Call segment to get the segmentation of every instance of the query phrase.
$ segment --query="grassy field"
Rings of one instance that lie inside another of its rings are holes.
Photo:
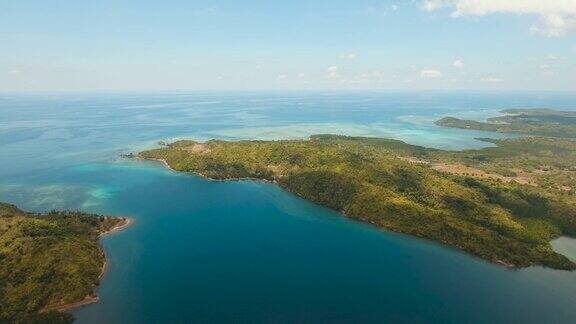
[[[126,221],[126,219],[106,217],[75,212],[51,212],[44,214],[34,214],[25,212],[12,205],[0,203],[0,322],[31,323],[41,322],[48,323],[68,323],[72,321],[71,315],[54,311],[40,312],[44,309],[53,308],[82,300],[88,296],[93,296],[95,288],[98,284],[105,260],[103,252],[98,243],[99,235]]]
[[[533,184],[520,185],[511,175],[502,178],[461,174],[448,170],[440,171],[436,168],[440,163],[450,163],[480,170],[485,168],[484,174],[496,174],[507,166],[521,162],[519,167],[543,168],[553,162],[550,151],[558,150],[566,157],[566,161],[555,164],[554,168],[568,168],[568,160],[576,151],[576,146],[567,142],[554,142],[553,146],[545,139],[530,139],[525,142],[499,141],[496,148],[472,151],[454,152],[429,149],[387,139],[318,135],[309,140],[212,142],[200,143],[185,140],[138,154],[142,158],[163,160],[174,170],[197,173],[213,179],[255,178],[274,181],[284,189],[314,202],[342,212],[347,216],[386,229],[429,239],[452,246],[487,260],[515,267],[539,265],[560,269],[574,269],[576,265],[550,248],[549,241],[561,234],[576,235],[576,211],[572,192]],[[526,156],[531,156],[532,160],[524,162]]]

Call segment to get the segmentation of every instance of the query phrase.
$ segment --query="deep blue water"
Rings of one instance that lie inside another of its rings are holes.
[[[37,211],[68,208],[135,218],[134,226],[102,239],[110,265],[99,289],[100,303],[73,311],[79,323],[240,322],[481,322],[573,322],[576,316],[576,274],[535,267],[514,272],[436,244],[380,230],[346,219],[337,213],[304,201],[270,184],[247,181],[216,182],[189,175],[174,173],[155,163],[123,160],[118,154],[154,146],[157,140],[226,138],[303,138],[316,132],[391,137],[426,146],[455,149],[486,146],[473,138],[500,135],[438,128],[432,121],[446,115],[480,119],[495,115],[499,109],[521,107],[546,107],[576,111],[576,95],[565,93],[377,93],[373,92],[327,93],[263,93],[71,94],[0,95],[0,200],[15,203],[24,208]],[[575,250],[565,241],[560,242],[565,251]]]

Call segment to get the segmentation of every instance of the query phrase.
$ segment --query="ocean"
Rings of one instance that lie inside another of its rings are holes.
[[[217,182],[168,170],[158,163],[125,159],[120,155],[157,146],[159,142],[187,138],[198,140],[219,139],[295,139],[323,133],[396,138],[417,145],[454,150],[485,147],[492,144],[475,139],[482,137],[502,138],[510,135],[441,128],[432,123],[445,115],[480,120],[497,115],[500,109],[536,107],[576,110],[576,94],[556,92],[338,92],[277,92],[70,93],[0,94],[0,201],[13,203],[26,210],[76,209],[89,212],[132,217],[135,221],[131,227],[101,239],[110,265],[98,290],[101,302],[73,311],[78,323],[291,322],[408,322],[445,323],[572,322],[576,316],[576,273],[534,267],[513,271],[435,243],[381,230],[347,219],[340,214],[301,199],[269,183],[246,181]],[[576,252],[574,240],[563,239],[554,245],[570,254]]]

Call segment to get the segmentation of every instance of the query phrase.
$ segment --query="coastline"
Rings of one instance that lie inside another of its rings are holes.
[[[137,156],[133,158],[135,159],[145,161],[153,161],[162,163],[164,167],[165,167],[171,171],[181,174],[184,173],[191,174],[199,176],[208,181],[219,182],[223,182],[246,181],[251,181],[267,183],[278,184],[276,180],[270,180],[250,177],[236,178],[229,178],[217,179],[209,177],[203,174],[198,172],[188,171],[181,171],[173,169],[168,163],[165,159],[149,158],[145,158]]]
[[[117,217],[123,220],[122,221],[118,223],[118,224],[107,230],[100,233],[99,233],[98,237],[100,238],[122,230],[132,225],[134,221],[132,218],[124,217]]]
[[[247,178],[233,178],[215,179],[198,172],[188,171],[179,171],[172,168],[165,159],[153,158],[145,158],[138,156],[134,157],[139,160],[160,162],[166,168],[173,172],[196,175],[201,177],[206,180],[218,182],[227,181],[225,182],[234,181],[250,181],[270,183],[277,185],[282,189],[296,196],[309,201],[311,201],[295,192],[288,191],[284,188],[275,180],[270,180],[246,177]],[[391,231],[393,232],[427,240],[433,243],[438,243],[449,248],[454,248],[458,251],[465,253],[470,256],[495,265],[501,266],[508,270],[512,271],[522,269],[524,267],[498,259],[485,259],[474,254],[472,254],[445,243],[432,240],[425,237],[416,236],[400,231]],[[366,220],[348,215],[342,210],[334,210],[336,211],[345,217],[352,220],[357,221],[374,226],[379,229],[388,230],[372,221]],[[533,266],[535,265],[533,264],[526,267]]]
[[[122,217],[123,221],[106,231],[100,233],[98,237],[101,238],[108,235],[121,231],[132,225],[135,221],[131,218],[126,217]],[[108,268],[108,263],[107,258],[103,250],[104,258],[104,262],[102,267],[101,272],[98,278],[100,280],[103,278]],[[92,302],[98,302],[98,298],[96,296],[96,300]]]
[[[99,302],[99,297],[95,294],[85,296],[82,300],[80,300],[64,304],[53,305],[44,307],[40,311],[40,313],[45,313],[51,311],[65,312],[81,307]],[[120,231],[125,229],[133,224],[134,220],[132,218],[124,217],[118,217],[123,220],[116,225],[109,229],[98,234],[98,239],[103,237]],[[108,264],[107,257],[102,249],[102,253],[104,257],[104,261],[102,266],[101,271],[98,277],[98,282],[102,279],[106,272],[108,268]]]
[[[90,295],[84,298],[84,299],[66,304],[60,305],[56,305],[43,308],[40,312],[40,313],[44,313],[52,311],[64,312],[84,306],[99,302],[99,297],[95,295],[92,296]]]

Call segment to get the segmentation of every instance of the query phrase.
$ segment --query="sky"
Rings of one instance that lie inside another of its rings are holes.
[[[328,0],[254,0],[187,1],[181,0],[0,0],[0,91],[180,90],[355,89],[386,90],[576,90],[576,0],[406,0],[402,1]]]

